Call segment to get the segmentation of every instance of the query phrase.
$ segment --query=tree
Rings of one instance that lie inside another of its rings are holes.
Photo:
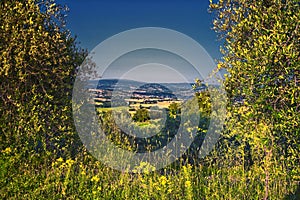
[[[65,9],[51,1],[44,0],[38,1],[33,0],[25,1],[18,0],[14,1],[4,0],[0,2],[0,90],[0,119],[1,145],[0,149],[11,148],[23,154],[22,158],[28,158],[29,155],[50,151],[56,153],[57,157],[63,153],[67,154],[67,149],[74,145],[76,136],[73,124],[71,103],[72,87],[75,75],[76,67],[79,66],[84,56],[84,52],[76,47],[74,38],[70,37],[69,31],[65,29],[64,23]],[[72,150],[77,150],[74,146]]]
[[[299,106],[299,93],[300,89],[299,82],[300,60],[300,31],[299,27],[300,17],[300,8],[299,1],[293,0],[221,0],[214,4],[211,0],[210,8],[215,14],[214,28],[226,42],[220,51],[224,54],[223,60],[218,63],[218,69],[224,69],[228,72],[224,82],[230,102],[228,106],[229,114],[226,126],[227,130],[225,136],[235,138],[241,146],[241,155],[245,154],[245,147],[249,144],[254,162],[265,174],[264,184],[265,188],[264,198],[270,198],[268,192],[271,176],[275,182],[278,177],[274,171],[291,180],[295,180],[296,174],[299,174],[299,161],[299,121],[300,117]],[[287,174],[277,172],[279,168],[285,169]],[[246,161],[237,157],[236,161]]]
[[[169,114],[171,118],[176,118],[179,113],[180,115],[180,107],[178,103],[173,102],[173,103],[170,104],[168,110],[169,108]]]
[[[150,118],[149,111],[147,109],[143,108],[142,109],[138,109],[134,115],[133,118],[134,121],[139,122],[145,122],[149,120],[150,120]]]

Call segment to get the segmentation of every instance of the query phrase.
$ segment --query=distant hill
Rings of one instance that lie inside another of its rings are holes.
[[[120,96],[130,93],[134,96],[137,96],[143,98],[151,97],[152,98],[163,98],[180,99],[184,99],[188,98],[193,95],[195,91],[192,87],[194,83],[152,83],[140,82],[131,80],[123,79],[102,79],[98,80],[90,80],[88,88],[92,88],[108,92],[117,92]],[[205,88],[204,84],[196,90],[198,91]]]

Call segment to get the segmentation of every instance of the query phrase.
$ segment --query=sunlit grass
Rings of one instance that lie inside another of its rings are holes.
[[[59,157],[55,159],[39,157],[31,158],[31,162],[26,163],[26,160],[21,161],[18,156],[16,149],[6,149],[2,151],[1,160],[1,198],[5,199],[9,198],[14,199],[39,199],[43,198],[52,199],[263,199],[266,191],[265,180],[266,176],[261,166],[254,166],[248,171],[241,165],[229,166],[221,166],[216,163],[196,164],[198,165],[181,164],[177,170],[173,170],[169,168],[152,172],[153,168],[148,163],[141,163],[140,168],[149,168],[149,172],[141,173],[137,170],[136,173],[131,173],[115,171],[104,165],[85,152],[76,159]],[[280,165],[269,165],[269,178],[268,193],[269,199],[282,199],[296,190],[297,182],[292,180],[289,176],[284,176],[284,172],[280,170]]]

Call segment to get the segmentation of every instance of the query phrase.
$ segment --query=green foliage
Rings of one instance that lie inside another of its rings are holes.
[[[173,102],[173,103],[170,104],[168,110],[169,108],[169,116],[173,118],[176,118],[177,115],[180,114],[180,107],[178,103]]]
[[[273,186],[280,185],[281,176],[285,178],[285,183],[293,187],[299,183],[299,143],[300,139],[299,130],[299,121],[300,117],[299,106],[299,97],[300,45],[299,41],[300,31],[299,27],[300,15],[300,6],[298,1],[292,0],[285,1],[277,0],[267,1],[221,0],[217,3],[210,3],[211,10],[215,12],[216,18],[214,22],[214,29],[219,32],[225,41],[225,44],[221,50],[224,55],[223,60],[218,63],[218,69],[225,69],[228,73],[225,77],[225,86],[229,99],[227,129],[224,136],[239,145],[233,145],[230,141],[224,158],[229,163],[233,163],[238,166],[250,167],[245,163],[252,159],[251,169],[252,176],[244,173],[245,180],[263,173],[264,176],[257,179],[262,181],[261,190],[264,190],[258,196],[265,199],[284,198]]]
[[[196,96],[198,101],[199,109],[199,110],[201,114],[202,118],[210,118],[211,113],[211,109],[212,105],[211,104],[210,93],[206,85],[206,88],[200,91],[201,92],[196,92]],[[203,84],[201,80],[197,79],[193,87],[196,89],[203,86]],[[212,92],[212,89],[211,90]]]
[[[136,122],[145,122],[149,120],[150,120],[150,118],[149,111],[147,109],[143,108],[142,109],[138,109],[135,114],[134,113],[133,120]]]
[[[0,174],[0,199],[7,199],[284,199],[299,199],[299,49],[299,3],[295,1],[271,1],[221,0],[216,4],[210,4],[217,18],[214,24],[215,30],[222,34],[226,42],[223,50],[224,60],[218,64],[219,68],[228,70],[225,84],[229,99],[228,110],[228,118],[222,140],[217,149],[202,161],[192,166],[181,161],[156,172],[140,174],[138,170],[154,168],[148,163],[140,163],[135,174],[116,171],[102,164],[90,155],[82,145],[75,131],[72,118],[71,95],[76,67],[83,61],[84,53],[77,49],[73,39],[64,27],[64,9],[50,0],[32,1],[14,1],[2,0],[0,4]],[[174,104],[169,107],[170,112],[163,127],[157,121],[157,127],[145,126],[132,128],[146,132],[159,129],[159,135],[143,140],[136,140],[122,132],[115,122],[112,111],[98,113],[101,117],[100,122],[109,139],[121,148],[133,151],[151,151],[168,143],[174,136],[180,125],[180,105]],[[196,94],[201,118],[198,129],[199,141],[191,145],[191,152],[197,151],[210,122],[210,117],[223,114],[211,112],[212,103],[207,89]],[[149,120],[149,113],[141,109],[135,119],[141,122]],[[114,113],[126,121],[126,113]],[[86,62],[86,66],[90,75],[92,63]],[[182,128],[198,128],[189,126],[189,120]],[[196,113],[181,113],[188,116]],[[129,127],[137,124],[128,122]],[[139,149],[138,142],[145,149]],[[202,83],[197,81],[196,86]]]
[[[22,168],[27,165],[33,171],[38,171],[58,156],[75,156],[76,152],[80,150],[80,143],[74,129],[72,119],[71,94],[75,70],[82,59],[82,55],[75,46],[74,39],[69,36],[69,32],[63,28],[61,17],[65,14],[62,8],[51,1],[9,1],[5,0],[0,2],[0,109],[0,148],[2,152],[8,149],[14,153],[12,157],[7,154],[1,155],[1,181],[2,195],[9,195],[11,184],[20,186],[19,191],[14,191],[20,195],[28,189],[24,182],[26,178],[34,183],[40,184],[32,180],[35,176],[21,176]]]

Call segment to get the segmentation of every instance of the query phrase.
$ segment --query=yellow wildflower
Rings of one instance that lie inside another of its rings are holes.
[[[99,182],[100,179],[96,176],[93,176],[91,180],[91,181],[95,182]]]
[[[71,159],[67,159],[66,162],[68,165],[71,165],[75,162]]]
[[[185,180],[185,187],[189,188],[190,186],[191,188],[191,181],[187,180],[186,182]]]
[[[165,176],[161,176],[159,179],[160,182],[162,186],[165,186],[166,185],[168,180],[167,179]]]
[[[11,151],[12,151],[10,147],[5,148],[7,149],[2,150],[2,153],[6,153],[7,154],[11,153]]]

